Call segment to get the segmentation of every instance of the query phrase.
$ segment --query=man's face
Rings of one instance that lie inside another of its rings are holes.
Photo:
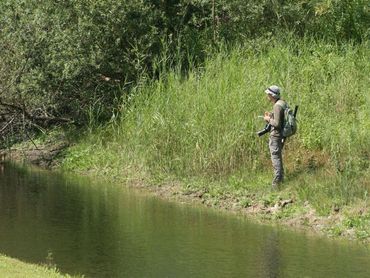
[[[274,98],[269,94],[266,94],[267,98],[270,102],[274,102]]]

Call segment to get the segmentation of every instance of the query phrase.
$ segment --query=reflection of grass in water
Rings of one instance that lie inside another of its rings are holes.
[[[85,139],[68,152],[64,165],[67,169],[95,171],[113,177],[138,178],[159,183],[168,179],[182,180],[188,188],[191,180],[199,180],[202,185],[206,184],[213,197],[226,191],[236,195],[243,193],[256,193],[259,197],[269,191],[271,168],[267,145],[267,137],[257,138],[255,132],[263,127],[263,122],[256,117],[272,107],[266,100],[263,92],[266,86],[275,83],[283,87],[283,98],[287,99],[291,106],[299,105],[299,131],[295,137],[288,140],[285,151],[287,182],[283,190],[292,194],[302,202],[308,201],[322,214],[328,215],[334,206],[347,206],[362,200],[368,205],[367,193],[370,188],[369,152],[370,148],[370,99],[368,93],[370,82],[368,78],[370,53],[368,45],[338,45],[306,40],[288,40],[283,43],[251,43],[228,52],[222,51],[209,59],[201,69],[193,69],[185,78],[175,72],[162,73],[157,81],[149,82],[144,79],[118,109],[122,116],[114,119],[110,125],[96,129]],[[245,205],[250,201],[244,199]]]

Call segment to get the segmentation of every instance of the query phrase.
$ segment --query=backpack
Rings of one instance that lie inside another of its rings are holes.
[[[284,111],[284,117],[282,129],[282,134],[284,138],[290,137],[291,136],[295,134],[297,130],[297,121],[296,116],[298,108],[296,105],[294,111],[290,109],[290,108],[287,103],[285,105],[280,103],[276,103],[280,106],[281,106]]]

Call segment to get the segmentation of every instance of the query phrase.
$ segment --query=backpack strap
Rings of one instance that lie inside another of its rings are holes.
[[[287,101],[286,103],[284,100],[279,99],[276,103],[278,105],[284,110],[288,107]]]

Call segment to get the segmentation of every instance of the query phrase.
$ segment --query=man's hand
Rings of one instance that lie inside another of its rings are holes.
[[[271,118],[271,114],[269,112],[265,112],[264,115],[264,120],[267,122],[269,122]]]

